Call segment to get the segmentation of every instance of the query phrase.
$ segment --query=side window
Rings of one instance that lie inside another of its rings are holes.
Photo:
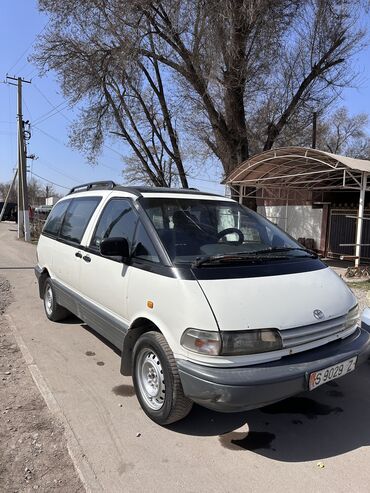
[[[130,247],[131,249],[135,229],[138,218],[136,213],[132,208],[130,201],[123,199],[111,199],[104,209],[99,219],[98,224],[90,243],[90,247],[98,249],[100,244],[103,239],[113,237],[125,237],[128,241]]]
[[[133,254],[133,257],[147,261],[155,263],[159,263],[160,261],[154,246],[149,237],[141,222],[140,222],[137,229],[135,237],[135,242]]]
[[[43,229],[43,232],[54,236],[58,236],[61,225],[63,221],[64,215],[67,209],[71,202],[71,200],[63,200],[55,205],[52,210]]]
[[[76,243],[80,243],[84,233],[94,211],[101,200],[101,197],[85,197],[81,198],[72,199],[72,202],[65,215],[60,234],[60,238]]]

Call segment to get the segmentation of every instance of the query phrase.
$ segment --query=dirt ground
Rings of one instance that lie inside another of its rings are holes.
[[[9,282],[0,277],[0,492],[5,493],[38,491],[43,492],[57,491],[72,493],[85,491],[68,453],[62,426],[49,411],[32,378],[13,335],[4,316],[5,307],[12,301],[12,291]]]
[[[69,493],[83,492],[84,488],[75,470],[67,449],[62,426],[47,407],[33,380],[6,319],[3,315],[7,305],[12,302],[12,289],[8,282],[0,277],[0,493],[41,491],[46,492],[57,491]],[[370,286],[370,282],[361,284],[354,283],[350,285],[359,301],[360,309],[365,308],[367,301],[367,296]]]

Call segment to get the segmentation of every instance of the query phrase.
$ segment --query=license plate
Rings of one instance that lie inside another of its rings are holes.
[[[353,371],[355,368],[357,357],[352,358],[347,360],[339,363],[330,367],[311,373],[309,379],[309,390],[312,390],[330,381],[343,376]]]

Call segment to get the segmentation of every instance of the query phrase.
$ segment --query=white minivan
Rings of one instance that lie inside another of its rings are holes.
[[[145,413],[156,422],[164,426],[188,415],[193,402],[217,411],[233,412],[257,408],[319,386],[352,371],[368,357],[370,352],[370,334],[359,327],[356,299],[345,283],[312,252],[307,250],[265,218],[227,198],[193,190],[120,187],[111,182],[97,182],[76,187],[55,205],[45,225],[37,247],[38,263],[35,269],[47,317],[53,321],[63,320],[72,312],[121,351],[121,374],[132,375],[137,397]]]

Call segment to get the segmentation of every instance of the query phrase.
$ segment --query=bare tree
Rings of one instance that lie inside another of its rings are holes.
[[[369,122],[369,115],[362,113],[352,116],[350,116],[346,108],[342,107],[335,111],[333,115],[325,120],[319,127],[319,144],[321,148],[335,154],[342,154],[357,158],[370,159],[370,138],[366,131],[366,127]]]
[[[85,106],[74,143],[95,153],[108,132],[113,132],[129,144],[134,154],[128,158],[132,173],[132,156],[154,184],[168,184],[168,173],[180,180],[183,186],[187,186],[183,151],[179,137],[186,133],[207,147],[221,161],[225,175],[253,153],[273,147],[289,126],[304,125],[313,108],[320,112],[334,101],[342,88],[353,80],[351,57],[363,47],[364,33],[357,25],[365,3],[360,0],[155,0],[63,0],[39,0],[40,8],[50,15],[50,28],[41,38],[35,59],[40,66],[56,70],[60,77],[65,94],[74,102],[82,102]]]
[[[331,153],[345,155],[362,159],[370,159],[370,137],[367,131],[367,127],[369,122],[369,115],[362,113],[354,115],[350,115],[347,108],[342,106],[335,109],[325,115],[319,115],[317,125],[317,148]],[[312,115],[305,119],[301,118],[296,124],[287,126],[277,140],[278,146],[285,146],[296,145],[306,147],[311,147],[312,139]]]
[[[0,197],[1,201],[5,201],[8,192],[11,185],[11,181],[6,183],[0,183]],[[17,201],[17,191],[15,187],[13,187],[10,193],[8,201],[11,202],[16,203]]]
[[[176,124],[169,107],[170,96],[163,80],[166,75],[155,57],[144,57],[140,56],[135,45],[135,39],[129,36],[127,25],[122,24],[112,15],[110,2],[93,1],[88,7],[81,0],[60,6],[56,6],[52,13],[54,22],[43,42],[36,59],[40,65],[56,70],[61,76],[62,87],[66,95],[73,103],[82,102],[83,107],[79,119],[72,128],[71,137],[72,145],[85,151],[90,159],[95,159],[107,135],[119,136],[128,145],[132,153],[125,159],[132,171],[132,162],[136,163],[138,176],[147,176],[150,182],[157,186],[169,186],[175,182],[186,188],[188,184],[182,158]],[[148,41],[154,54],[156,49],[152,37],[148,35]],[[126,175],[133,181],[135,177],[130,170]]]
[[[45,185],[34,177],[28,180],[28,191],[29,201],[30,205],[40,205],[45,203],[45,198],[56,195],[53,185],[49,184]],[[5,200],[8,191],[11,184],[10,182],[8,183],[0,183],[0,196],[1,200]],[[17,202],[17,190],[14,186],[9,197],[9,202]]]

